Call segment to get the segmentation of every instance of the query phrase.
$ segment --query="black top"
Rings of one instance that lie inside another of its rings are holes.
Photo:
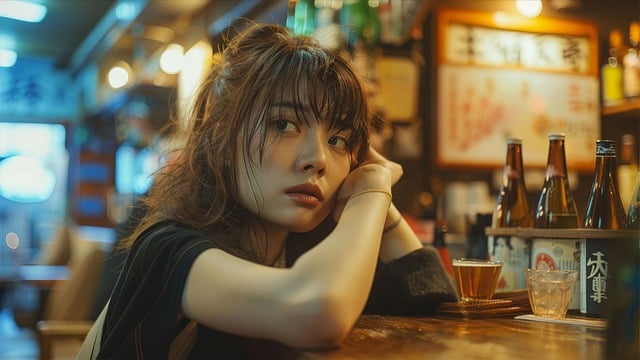
[[[104,323],[100,351],[97,358],[168,358],[171,344],[174,338],[192,322],[181,314],[181,302],[184,286],[190,267],[200,253],[216,246],[207,235],[172,222],[166,221],[155,225],[144,232],[131,248],[122,272],[116,284]],[[379,263],[365,312],[385,314],[428,314],[434,312],[442,301],[457,301],[457,296],[450,278],[446,273],[436,250],[428,246],[388,263]],[[189,358],[251,358],[259,344],[269,343],[262,340],[246,339],[197,325],[197,335],[195,343],[191,349]],[[287,266],[291,266],[297,257],[315,245],[319,241],[311,242],[301,234],[294,234],[287,242]]]

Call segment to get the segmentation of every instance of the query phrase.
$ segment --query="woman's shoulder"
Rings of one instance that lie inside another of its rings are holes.
[[[139,239],[156,239],[169,237],[190,238],[202,239],[210,237],[205,232],[189,227],[174,220],[163,220],[149,226],[140,234]]]
[[[141,233],[132,246],[132,252],[148,253],[150,250],[155,253],[159,252],[178,253],[188,249],[204,249],[217,247],[208,234],[204,232],[189,227],[172,220],[163,220],[150,226]]]

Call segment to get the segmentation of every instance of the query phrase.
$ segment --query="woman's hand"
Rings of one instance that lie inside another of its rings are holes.
[[[345,179],[340,188],[336,199],[336,203],[333,213],[333,218],[337,221],[346,203],[350,196],[358,192],[373,189],[379,189],[385,191],[391,192],[391,187],[399,180],[403,173],[401,165],[385,158],[370,146],[368,156],[365,162],[351,172]]]

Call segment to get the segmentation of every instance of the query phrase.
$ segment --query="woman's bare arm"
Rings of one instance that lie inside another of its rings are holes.
[[[182,302],[185,314],[200,323],[222,331],[244,336],[273,339],[294,347],[323,347],[335,345],[344,338],[362,311],[369,293],[376,267],[382,230],[389,204],[389,198],[384,193],[372,192],[355,197],[347,202],[340,220],[332,233],[318,245],[300,257],[291,269],[271,268],[245,261],[218,250],[206,250],[195,261],[188,277]]]
[[[386,262],[396,259],[423,247],[423,245],[418,237],[399,211],[394,204],[391,204],[388,213],[385,224],[385,229],[389,229],[383,235],[380,252],[380,257],[381,261]]]
[[[400,177],[401,167],[373,153],[368,163],[354,170],[343,183],[338,195],[339,206],[334,214],[338,219],[336,227],[323,241],[300,257],[290,269],[270,268],[239,259],[219,250],[207,250],[196,259],[189,273],[182,302],[185,314],[200,323],[222,331],[244,336],[273,339],[294,347],[323,347],[335,345],[344,338],[363,310],[370,291],[379,254],[383,227],[389,210],[391,185]]]

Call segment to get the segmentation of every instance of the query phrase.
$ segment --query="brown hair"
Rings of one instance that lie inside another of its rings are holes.
[[[368,151],[368,132],[372,120],[363,86],[347,60],[336,50],[322,48],[313,38],[292,36],[280,25],[252,24],[249,28],[233,37],[222,53],[222,60],[216,63],[196,94],[192,110],[185,122],[187,131],[185,147],[181,149],[181,159],[162,169],[155,175],[154,184],[145,201],[150,210],[130,239],[130,243],[146,228],[159,221],[171,219],[191,228],[209,233],[224,250],[254,261],[261,261],[260,256],[251,244],[246,244],[248,230],[255,216],[238,204],[236,164],[239,160],[238,148],[246,158],[252,153],[251,142],[242,139],[259,139],[259,158],[251,161],[261,162],[266,144],[266,117],[275,104],[284,100],[292,101],[302,121],[327,121],[332,129],[351,129],[349,148],[354,168],[364,160]],[[314,117],[303,117],[302,106],[311,106]]]

